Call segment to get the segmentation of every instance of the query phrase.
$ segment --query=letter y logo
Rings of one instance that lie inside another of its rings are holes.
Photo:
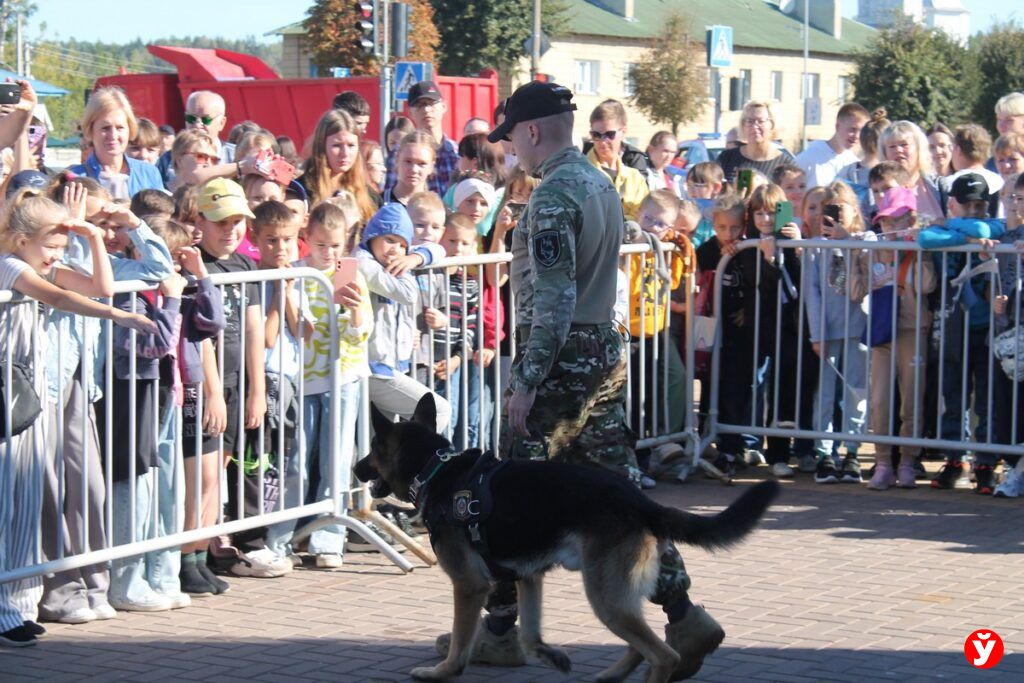
[[[988,669],[997,665],[1004,655],[1004,646],[1000,636],[990,629],[980,629],[969,635],[965,643],[964,652],[967,660],[974,668]]]

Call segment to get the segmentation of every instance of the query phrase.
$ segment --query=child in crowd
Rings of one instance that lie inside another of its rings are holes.
[[[807,261],[806,286],[803,295],[810,342],[819,360],[819,380],[815,397],[815,429],[843,435],[846,439],[847,457],[839,461],[840,439],[824,439],[816,441],[817,463],[810,458],[801,458],[800,471],[815,471],[815,482],[824,484],[861,481],[859,463],[856,458],[859,443],[850,438],[862,433],[866,411],[866,373],[867,349],[861,339],[866,323],[865,312],[848,298],[847,281],[852,264],[843,250],[827,248],[814,248]],[[821,200],[821,237],[840,240],[859,237],[863,232],[863,221],[856,196],[847,184],[837,180],[824,190]],[[805,206],[811,229],[816,221],[810,206]],[[832,424],[838,403],[840,424]],[[838,398],[836,392],[838,383],[842,387]]]
[[[417,296],[417,286],[414,278],[403,265],[413,236],[412,222],[404,206],[392,202],[381,208],[366,225],[361,246],[357,254],[359,269],[367,281],[374,318],[374,332],[369,341],[368,357],[371,375],[369,382],[370,400],[386,415],[410,418],[418,401],[430,389],[404,374],[410,369],[415,326],[411,310]],[[449,423],[450,407],[447,401],[435,394],[434,398],[437,406],[437,431],[442,434]],[[401,270],[401,275],[392,274],[391,269]]]
[[[182,186],[172,194],[172,198],[176,207],[171,218],[184,227],[192,237],[192,245],[198,244],[201,236],[197,233],[196,224],[198,213],[197,203],[198,197],[198,189],[194,186]]]
[[[489,176],[485,174],[479,174],[462,180],[455,186],[452,197],[456,213],[470,218],[477,227],[480,232],[492,208],[499,199]]]
[[[106,349],[103,330],[97,320],[55,311],[49,319],[47,358],[45,368],[52,434],[61,434],[63,439],[48,439],[42,520],[45,528],[57,529],[59,524],[66,524],[68,532],[63,535],[65,555],[106,547],[103,504],[105,484],[97,434],[95,410],[92,404],[101,397]],[[113,202],[109,193],[95,181],[62,175],[50,187],[51,197],[60,197],[76,220],[87,220],[98,228],[104,251],[103,259],[95,258],[93,239],[70,234],[63,263],[79,274],[97,276],[97,263],[116,280],[161,281],[172,273],[171,258],[162,240],[123,204]],[[110,575],[105,562],[46,576],[39,614],[49,620],[80,623],[114,615],[106,596]],[[57,534],[44,534],[43,553],[48,558],[58,557]],[[61,495],[61,491],[88,491],[88,497]],[[102,297],[93,290],[79,289],[80,293]],[[129,249],[136,255],[136,259],[125,257]],[[58,450],[62,449],[63,460],[58,462]]]
[[[267,201],[276,201],[280,202],[284,200],[284,189],[280,184],[257,173],[252,173],[245,176],[242,180],[242,186],[250,210],[254,212],[259,205]],[[260,260],[262,254],[255,244],[254,236],[250,220],[247,224],[247,229],[239,247],[239,253],[252,258],[257,264]]]
[[[111,390],[96,406],[98,433],[111,434],[110,449],[106,439],[101,439],[100,446],[106,460],[111,463],[112,480],[113,540],[118,545],[157,537],[156,523],[160,516],[154,505],[158,502],[174,516],[175,500],[172,491],[160,491],[170,498],[157,500],[155,481],[157,475],[160,415],[172,408],[170,382],[160,382],[164,359],[173,354],[179,343],[181,327],[181,301],[186,281],[179,273],[172,273],[156,290],[137,294],[119,294],[114,297],[114,305],[124,310],[139,313],[152,320],[157,326],[156,334],[139,334],[120,328],[114,329]],[[147,559],[161,560],[165,558],[138,556],[113,560],[108,597],[112,607],[120,611],[162,611],[189,604],[189,598],[176,589],[168,596],[159,594],[146,578],[158,568],[147,566]],[[169,231],[165,218],[149,218],[164,231]]]
[[[146,189],[138,192],[132,197],[129,209],[133,214],[142,218],[156,217],[169,218],[174,214],[175,204],[171,195],[162,189]]]
[[[935,253],[933,262],[936,270],[945,275],[947,314],[940,322],[940,357],[942,364],[942,412],[940,438],[961,441],[972,439],[967,424],[974,424],[973,437],[979,441],[989,441],[989,413],[988,390],[990,358],[989,344],[990,308],[987,300],[990,281],[989,275],[976,275],[957,288],[950,283],[967,267],[974,268],[982,262],[979,254]],[[948,209],[951,216],[943,224],[922,229],[917,239],[923,249],[937,249],[971,243],[993,244],[1005,232],[1005,224],[998,220],[987,220],[991,197],[985,177],[974,172],[956,176],[949,191]],[[934,488],[952,489],[964,472],[962,459],[966,452],[958,449],[946,452],[946,463],[931,483]],[[975,466],[976,492],[990,495],[994,487],[995,454],[978,452]],[[974,420],[969,422],[972,392]]]
[[[686,178],[685,188],[687,197],[692,200],[712,200],[719,196],[725,187],[724,175],[721,166],[714,162],[700,162],[689,169]]]
[[[435,346],[431,339],[431,331],[448,328],[448,318],[441,310],[446,308],[446,281],[443,273],[432,270],[415,274],[418,293],[413,312],[419,334],[418,343],[415,348],[415,376],[420,383],[433,388],[436,375],[435,368],[446,356],[443,350],[440,355],[434,353]],[[445,231],[446,209],[441,197],[431,191],[418,192],[409,199],[408,211],[413,224],[413,246],[418,247],[433,245],[442,250],[441,242]],[[447,394],[447,398],[453,403],[458,403]]]
[[[222,335],[212,342],[204,342],[204,403],[209,403],[205,434],[198,423],[197,392],[185,395],[186,420],[183,438],[187,455],[202,456],[204,509],[200,527],[212,524],[216,517],[220,458],[230,459],[227,466],[228,500],[226,516],[231,519],[240,519],[246,501],[238,499],[237,477],[242,476],[238,464],[245,456],[244,430],[257,428],[263,420],[266,408],[264,361],[264,327],[258,286],[251,284],[235,284],[222,287],[226,326]],[[256,269],[255,262],[236,252],[245,230],[245,218],[253,218],[241,187],[233,181],[219,178],[203,184],[198,197],[197,228],[202,235],[199,247],[203,261],[211,274],[248,272]],[[206,541],[191,544],[190,553],[183,549],[182,589],[187,592],[208,593],[211,586],[216,593],[226,592],[230,586],[206,569]],[[221,555],[245,566],[255,567],[263,564],[262,559],[242,549],[223,546]],[[193,583],[197,569],[207,586]],[[203,433],[201,451],[194,450],[198,436]],[[213,488],[210,499],[205,499],[207,484]]]
[[[788,424],[804,429],[814,429],[813,401],[818,375],[818,363],[805,327],[801,325],[800,312],[801,263],[799,250],[781,248],[786,240],[800,239],[801,232],[795,223],[789,223],[776,230],[776,210],[779,204],[788,200],[784,190],[775,183],[756,188],[747,204],[748,221],[759,241],[758,249],[762,260],[758,285],[760,308],[760,324],[758,342],[758,364],[767,364],[760,391],[767,395],[767,424],[778,427]],[[765,456],[771,472],[775,477],[793,477],[794,471],[788,464],[792,456],[805,460],[814,458],[814,441],[809,439],[794,439],[791,447],[789,437],[768,436]]]
[[[910,177],[906,170],[897,162],[885,161],[879,163],[870,170],[868,177],[870,192],[870,198],[862,198],[861,205],[863,214],[867,223],[865,229],[875,230],[877,226],[873,221],[873,217],[881,198],[888,189],[899,186],[907,187],[910,182]]]
[[[802,205],[804,196],[807,189],[806,173],[798,166],[786,163],[773,169],[771,182],[783,190],[786,199],[796,210]],[[795,216],[795,221],[800,228],[800,216]]]
[[[721,292],[721,317],[718,321],[718,337],[721,341],[718,408],[720,421],[727,424],[745,424],[750,418],[752,359],[754,335],[755,265],[753,249],[735,254],[722,273]],[[724,253],[735,253],[735,245],[743,239],[746,208],[741,197],[731,194],[717,198],[712,216],[715,239],[705,243],[695,252],[701,287],[714,288],[714,274]],[[717,440],[718,457],[713,465],[722,473],[724,482],[731,482],[745,449],[744,437],[734,434],[719,434]],[[701,391],[701,415],[708,415],[711,391]],[[698,310],[696,314],[710,314]]]
[[[815,187],[808,190],[804,195],[804,199],[800,206],[801,230],[803,237],[809,239],[821,237],[823,201],[828,188]]]
[[[308,302],[312,332],[305,345],[304,364],[304,398],[301,449],[293,458],[304,464],[309,472],[308,481],[317,480],[314,500],[321,500],[334,495],[330,474],[329,443],[331,429],[340,429],[342,475],[341,488],[346,490],[354,454],[356,420],[361,402],[362,379],[369,375],[366,348],[374,323],[367,284],[358,271],[352,280],[333,292],[323,290],[323,286],[312,280],[304,280],[305,296]],[[345,249],[350,231],[358,230],[360,215],[355,199],[346,194],[341,197],[344,208],[328,201],[317,205],[310,214],[307,229],[310,254],[295,265],[316,268],[332,281],[340,259],[350,257]],[[345,536],[344,527],[332,525],[313,532],[309,540],[309,552],[316,557],[316,567],[329,570],[341,567]],[[331,398],[330,335],[329,316],[337,317],[341,383],[340,387],[342,411],[339,426],[332,425],[329,416]]]
[[[129,143],[125,153],[129,157],[151,164],[155,164],[162,153],[162,134],[156,125],[150,120],[140,116],[136,122],[136,135]]]
[[[675,244],[680,252],[633,254],[627,259],[628,293],[628,328],[633,341],[630,345],[631,375],[634,379],[631,404],[634,428],[639,438],[682,432],[685,423],[686,374],[677,344],[666,344],[662,334],[668,318],[670,293],[683,289],[683,280],[692,276],[696,268],[695,253],[688,237],[674,229],[680,208],[680,201],[672,190],[663,189],[651,192],[641,203],[639,210],[639,224],[643,234],[639,241],[657,249],[660,242]],[[640,463],[650,474],[656,468],[682,455],[683,450],[676,442],[637,452]],[[655,484],[651,476],[645,476],[640,483],[648,489]],[[647,390],[640,392],[640,382]]]
[[[1024,376],[1013,363],[1009,372],[998,361],[993,363],[992,388],[994,412],[994,442],[1009,445],[1019,443],[1024,430]],[[1000,334],[1020,324],[1024,319],[1018,287],[1024,271],[1024,264],[1019,254],[998,254],[1001,293],[993,297],[993,310],[995,314],[995,334]],[[1010,201],[1006,203],[1007,229],[1000,238],[1000,243],[1017,245],[1019,253],[1024,247],[1024,174],[1019,174],[1006,181],[1010,191]],[[1003,480],[994,490],[995,497],[1014,498],[1024,495],[1024,457],[1006,454],[1004,458]]]
[[[701,207],[701,203],[707,203],[709,207],[713,204],[713,200],[703,200],[681,199],[675,225],[674,226],[675,232],[683,234],[689,239],[693,247],[697,248],[713,236],[713,227]]]
[[[434,166],[436,159],[436,143],[431,135],[424,131],[414,131],[403,138],[399,144],[395,156],[397,180],[395,185],[384,192],[383,203],[396,202],[405,206],[412,195],[427,189],[427,182],[434,172]]]
[[[15,291],[51,307],[78,315],[105,318],[144,334],[155,333],[155,325],[145,317],[86,299],[82,294],[104,297],[112,295],[113,278],[100,229],[86,221],[71,217],[66,208],[32,190],[22,190],[6,204],[0,236],[0,288]],[[41,519],[42,497],[38,481],[44,476],[47,442],[43,422],[38,416],[24,431],[0,438],[0,527],[1,534],[0,569],[7,572],[31,565],[39,559],[38,538],[55,546],[60,526],[68,521],[59,511],[50,520]],[[38,313],[36,305],[8,305],[0,308],[0,354],[23,367],[36,395],[46,410],[47,384],[43,374],[47,343],[46,318]],[[37,605],[42,593],[40,576],[0,584],[0,643],[13,646],[32,645],[44,631],[37,623]],[[78,604],[55,604],[63,612],[49,615],[76,623],[115,616],[106,598],[105,572],[89,576],[103,579],[89,585],[96,590],[75,592],[83,600]],[[81,236],[91,249],[93,275],[87,276],[59,264],[70,233]],[[77,513],[85,503],[71,488],[64,490]],[[87,403],[80,389],[72,397],[80,407]],[[50,409],[45,417],[55,423],[55,410]],[[54,546],[47,557],[56,558]],[[101,482],[99,500],[103,499]],[[73,553],[82,549],[67,548]]]
[[[1012,176],[1024,172],[1024,134],[1011,132],[1001,136],[995,142],[993,156],[998,173],[1012,189],[1013,185],[1009,181]]]
[[[923,399],[925,384],[923,375],[925,342],[931,322],[931,312],[927,304],[927,295],[936,287],[936,273],[931,259],[913,252],[861,250],[853,255],[849,286],[851,300],[867,309],[870,314],[870,323],[865,332],[865,341],[871,347],[870,410],[870,428],[875,435],[890,434],[890,408],[895,402],[894,392],[899,391],[900,437],[919,438],[922,421],[919,408]],[[907,230],[916,225],[916,196],[912,190],[898,186],[885,192],[875,219],[881,226],[883,240],[907,240]],[[893,469],[891,444],[875,444],[876,462],[874,474],[868,484],[870,490],[886,490],[894,485],[913,489],[916,485],[915,461],[920,451],[919,447],[906,444],[901,445],[899,466]],[[893,366],[897,376],[892,376]]]

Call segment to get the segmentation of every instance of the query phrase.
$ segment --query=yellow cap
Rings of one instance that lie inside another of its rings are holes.
[[[198,209],[208,221],[218,222],[237,215],[253,218],[254,216],[250,209],[242,187],[234,181],[223,178],[217,178],[208,182],[201,188],[198,199]]]

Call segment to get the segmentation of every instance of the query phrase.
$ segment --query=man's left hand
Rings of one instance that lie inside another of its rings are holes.
[[[513,393],[509,401],[508,408],[508,419],[513,432],[525,436],[529,436],[529,431],[527,425],[527,418],[533,406],[536,396],[536,387],[532,387],[526,391],[521,388],[517,388]]]

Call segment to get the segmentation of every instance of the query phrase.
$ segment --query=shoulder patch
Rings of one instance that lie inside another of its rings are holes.
[[[539,264],[544,267],[550,267],[557,263],[561,257],[561,242],[559,233],[554,230],[546,230],[540,232],[533,236],[532,243],[534,257]]]

